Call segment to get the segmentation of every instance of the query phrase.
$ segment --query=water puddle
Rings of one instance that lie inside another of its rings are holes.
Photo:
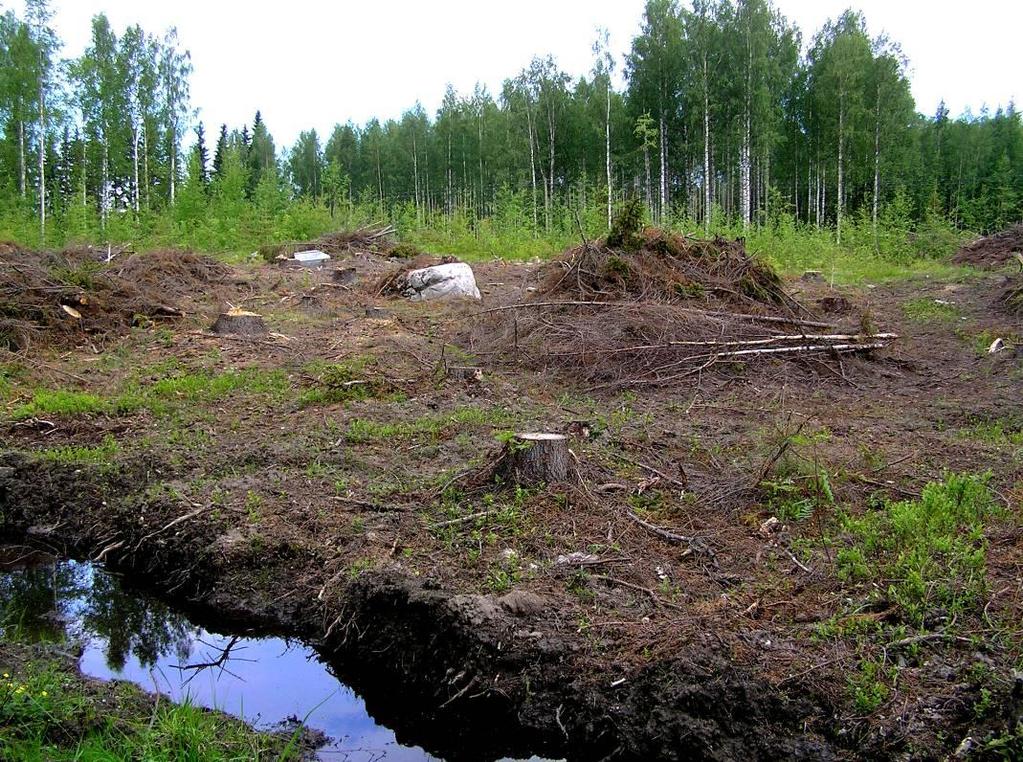
[[[17,629],[20,638],[51,642],[75,642],[81,647],[80,670],[95,678],[126,680],[178,702],[188,697],[195,704],[224,711],[262,729],[273,729],[297,720],[328,735],[329,741],[319,752],[320,759],[350,762],[407,762],[438,759],[421,748],[400,744],[392,731],[374,721],[361,698],[332,674],[313,649],[297,641],[273,637],[251,637],[209,631],[152,597],[125,587],[120,577],[97,564],[58,560],[17,548],[0,548],[0,627]]]

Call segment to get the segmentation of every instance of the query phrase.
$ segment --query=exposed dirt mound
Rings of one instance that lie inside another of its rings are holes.
[[[267,261],[272,261],[280,257],[289,258],[302,251],[317,250],[325,252],[335,258],[361,252],[370,252],[387,256],[397,245],[394,228],[390,225],[381,227],[366,227],[329,233],[309,241],[267,245],[260,248],[258,253]]]
[[[94,335],[125,328],[144,320],[179,317],[183,314],[180,301],[188,295],[207,291],[210,285],[224,280],[232,272],[229,267],[210,258],[188,252],[168,250],[134,255],[104,263],[99,253],[77,250],[58,253],[29,251],[15,247],[5,247],[0,254],[0,345],[17,351],[37,342],[66,343],[81,339],[86,334]]]
[[[1000,297],[1000,301],[1011,314],[1019,316],[1023,316],[1023,275],[1016,278],[1005,288]]]
[[[953,262],[957,264],[985,267],[997,267],[1007,263],[1016,253],[1023,254],[1023,224],[1018,224],[1003,231],[981,238],[962,247],[953,258]]]
[[[742,241],[690,239],[652,227],[632,235],[632,249],[609,246],[606,241],[587,243],[569,251],[565,260],[550,265],[533,300],[477,313],[461,340],[468,349],[499,364],[516,364],[540,370],[554,368],[585,382],[618,387],[666,384],[703,373],[713,367],[770,358],[824,358],[882,348],[894,336],[863,329],[854,324],[843,328],[817,319],[785,291],[775,271],[746,252]]]

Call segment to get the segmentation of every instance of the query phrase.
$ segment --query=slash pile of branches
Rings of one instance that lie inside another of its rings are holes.
[[[267,262],[280,258],[290,258],[302,251],[319,250],[336,258],[362,252],[388,255],[397,245],[395,228],[391,225],[379,225],[329,233],[312,240],[267,245],[260,248],[259,253]]]
[[[71,250],[63,252],[37,252],[6,245],[0,251],[0,346],[18,351],[38,342],[66,343],[80,340],[86,334],[94,336],[154,319],[176,318],[184,315],[182,305],[189,295],[207,291],[211,285],[222,283],[231,273],[231,268],[208,257],[188,252],[163,250],[107,260],[102,252]]]
[[[898,336],[856,326],[841,326],[818,319],[785,291],[781,280],[770,266],[747,253],[742,241],[690,239],[650,227],[636,234],[633,248],[609,246],[607,240],[587,243],[568,252],[565,260],[551,264],[533,301],[490,308],[474,315],[461,340],[468,351],[495,364],[520,365],[538,370],[552,369],[596,387],[628,387],[672,384],[724,366],[773,359],[813,359],[822,361],[853,353],[868,353],[882,349]]]

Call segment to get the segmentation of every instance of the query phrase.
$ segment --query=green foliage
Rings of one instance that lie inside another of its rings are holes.
[[[642,230],[644,225],[645,211],[642,201],[637,198],[633,198],[624,202],[616,213],[607,237],[607,243],[609,247],[630,251],[634,251],[639,248],[641,241],[639,234]]]
[[[14,409],[12,416],[15,420],[19,420],[46,415],[77,415],[96,414],[108,412],[110,408],[109,402],[95,394],[65,390],[38,390],[33,396],[31,401]]]
[[[39,454],[43,459],[65,465],[75,466],[80,465],[109,465],[119,451],[119,446],[111,435],[106,435],[101,444],[94,446],[74,446],[70,445],[41,450]]]
[[[180,704],[146,698],[140,690],[126,683],[97,691],[63,669],[45,661],[33,661],[15,669],[4,669],[0,683],[0,734],[0,758],[46,762],[71,762],[75,760],[208,760],[212,762],[231,762],[242,759],[298,759],[284,737],[257,733],[242,722],[191,704],[188,700]]]
[[[325,405],[351,401],[368,399],[382,391],[382,385],[378,382],[359,378],[368,361],[364,359],[344,363],[326,364],[317,364],[307,369],[318,374],[315,386],[304,391],[299,398],[299,406]]]
[[[903,305],[903,311],[910,320],[921,322],[945,322],[957,320],[960,313],[954,305],[942,302],[929,298],[919,298],[907,301]]]
[[[988,476],[947,474],[944,481],[927,484],[918,500],[884,503],[881,508],[861,515],[843,517],[842,526],[851,542],[838,552],[836,560],[839,576],[846,581],[869,581],[880,586],[888,599],[900,609],[907,620],[919,626],[929,611],[942,608],[953,614],[973,611],[983,599],[985,591],[986,542],[983,531],[985,519],[995,513],[996,507],[987,484]]]
[[[893,680],[895,673],[893,668],[886,669],[881,663],[869,659],[865,659],[860,662],[858,672],[852,674],[849,678],[849,690],[857,711],[866,714],[871,713],[880,707],[891,695],[891,689],[888,683]]]
[[[163,378],[146,383],[131,379],[115,396],[103,397],[95,394],[64,390],[36,390],[30,402],[17,406],[12,413],[12,418],[21,419],[46,415],[123,415],[146,409],[158,415],[168,415],[186,405],[212,402],[235,393],[262,394],[279,400],[290,387],[286,374],[278,370],[245,369],[214,373],[203,371],[190,372],[167,368]],[[136,375],[144,374],[147,369],[141,368]]]

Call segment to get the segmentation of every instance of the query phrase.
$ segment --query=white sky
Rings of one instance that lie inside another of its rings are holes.
[[[63,56],[77,56],[87,47],[92,15],[105,11],[118,34],[134,22],[155,35],[174,25],[193,58],[192,100],[205,124],[211,145],[222,122],[234,127],[250,122],[259,107],[279,147],[291,144],[301,130],[315,127],[324,140],[336,122],[397,117],[419,99],[432,116],[448,82],[466,93],[480,80],[497,96],[503,79],[515,75],[534,55],[552,53],[571,76],[583,74],[593,66],[591,48],[598,25],[610,29],[612,48],[624,54],[639,26],[644,0],[309,0],[272,3],[262,0],[53,0],[56,28],[65,45]],[[976,115],[984,104],[995,107],[1023,94],[1019,31],[1023,26],[1023,2],[1008,0],[976,0],[966,3],[943,0],[774,0],[777,7],[801,28],[807,43],[827,18],[839,15],[849,4],[865,13],[871,35],[884,31],[901,44],[910,61],[913,90],[919,111],[932,114],[943,97],[954,116],[970,107]],[[22,1],[6,3],[20,13]]]

